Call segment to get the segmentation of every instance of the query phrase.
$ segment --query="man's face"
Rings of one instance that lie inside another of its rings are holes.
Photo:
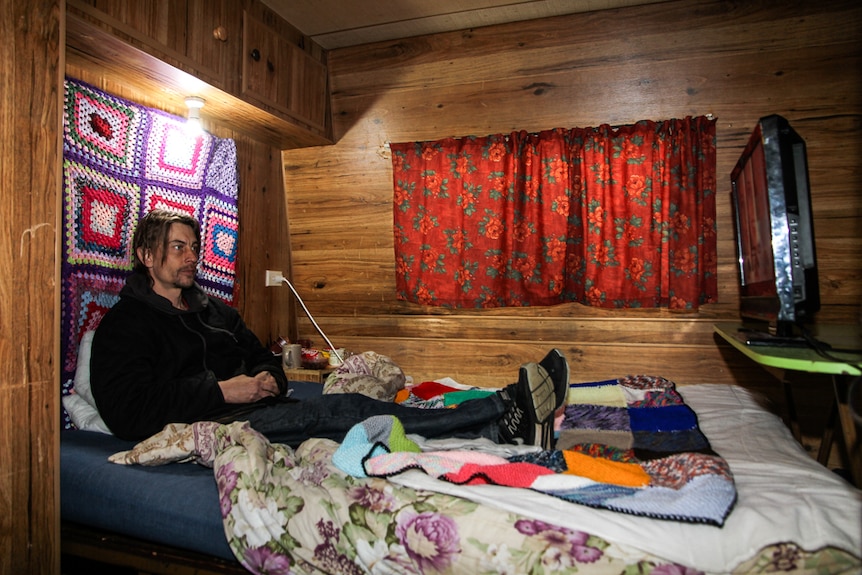
[[[178,289],[192,287],[195,278],[199,249],[193,229],[185,224],[173,223],[169,229],[166,253],[163,246],[158,247],[155,253],[146,252],[141,259],[147,267],[154,283],[153,289],[157,293],[164,296],[173,293]]]

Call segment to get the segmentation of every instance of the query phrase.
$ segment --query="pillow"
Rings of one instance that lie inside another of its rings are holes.
[[[359,393],[383,401],[393,401],[398,391],[404,388],[406,380],[404,372],[390,358],[371,351],[367,351],[347,358],[338,369],[330,374],[324,384],[323,394],[348,393]]]
[[[90,387],[90,355],[94,331],[86,331],[82,337],[78,350],[77,363],[72,392],[62,398],[63,405],[69,415],[72,422],[78,429],[112,434],[98,412]]]

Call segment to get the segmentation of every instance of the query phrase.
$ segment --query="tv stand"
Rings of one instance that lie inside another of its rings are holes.
[[[837,351],[841,349],[860,349],[860,332],[858,326],[821,326],[825,331],[829,328],[836,333],[816,333],[817,341],[835,346],[831,354],[845,361],[832,361],[820,356],[813,348],[785,347],[777,345],[748,345],[740,334],[746,334],[745,327],[738,323],[716,323],[714,327],[714,332],[733,347],[758,364],[782,383],[784,387],[791,430],[796,440],[801,440],[790,383],[785,374],[789,371],[796,371],[831,375],[832,381],[833,406],[824,433],[817,459],[824,466],[828,461],[835,415],[839,420],[853,482],[858,487],[862,487],[862,441],[848,401],[849,382],[862,374],[858,367],[859,353]]]

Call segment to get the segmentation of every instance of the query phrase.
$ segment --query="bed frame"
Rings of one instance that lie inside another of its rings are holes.
[[[61,571],[63,575],[88,575],[99,572],[106,572],[106,566],[122,567],[134,573],[161,575],[248,575],[248,571],[238,563],[219,558],[116,534],[64,521],[61,526]]]

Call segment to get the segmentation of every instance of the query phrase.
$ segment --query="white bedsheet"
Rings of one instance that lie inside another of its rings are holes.
[[[698,415],[700,428],[710,441],[712,448],[728,462],[735,477],[738,500],[723,528],[637,517],[565,503],[546,495],[522,490],[514,497],[509,488],[489,485],[460,486],[437,480],[421,472],[413,471],[390,477],[391,481],[417,488],[445,492],[574,529],[586,531],[614,542],[669,560],[715,573],[725,573],[767,545],[784,542],[793,542],[810,552],[830,545],[858,555],[862,546],[862,493],[812,459],[796,441],[779,418],[760,407],[753,395],[741,387],[725,385],[697,385],[677,388],[687,403]]]

